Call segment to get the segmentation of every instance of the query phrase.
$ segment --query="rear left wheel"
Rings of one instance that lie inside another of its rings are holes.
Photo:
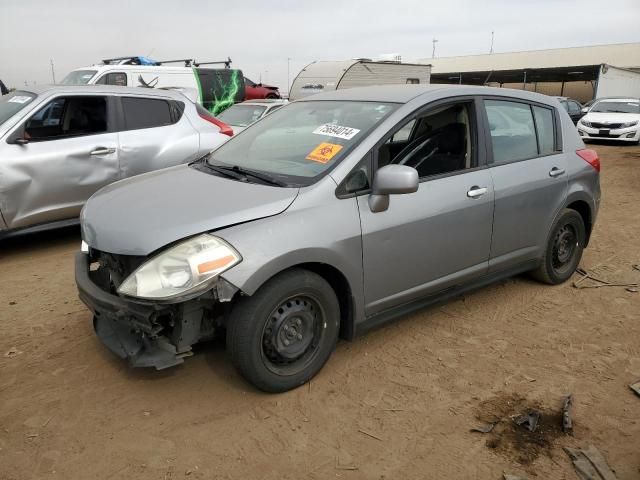
[[[337,298],[331,286],[321,277],[310,271],[297,269],[281,273],[269,281],[252,296],[241,299],[234,309],[227,326],[227,347],[233,363],[244,378],[261,390],[269,392],[284,392],[309,381],[324,365],[333,351],[338,337],[340,312]]]
[[[586,241],[585,225],[579,213],[570,209],[565,209],[553,225],[542,263],[536,270],[532,272],[534,277],[542,282],[555,285],[566,281],[572,276],[579,264]]]

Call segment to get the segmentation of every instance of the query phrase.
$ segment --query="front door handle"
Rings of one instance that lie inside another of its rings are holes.
[[[471,189],[467,192],[467,196],[470,198],[478,198],[487,193],[487,187],[482,187],[474,186],[470,188]]]
[[[105,155],[115,153],[115,148],[111,148],[98,147],[89,153],[93,156]]]
[[[566,170],[555,167],[553,167],[549,172],[549,176],[554,178],[564,174]]]

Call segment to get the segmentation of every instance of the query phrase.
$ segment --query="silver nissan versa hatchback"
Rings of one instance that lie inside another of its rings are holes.
[[[529,271],[546,284],[564,283],[573,273],[590,238],[600,200],[598,155],[582,143],[568,115],[556,99],[535,93],[482,87],[402,85],[359,88],[329,92],[289,104],[246,129],[221,147],[191,164],[153,172],[103,188],[88,201],[81,214],[83,244],[76,260],[76,280],[81,298],[92,311],[95,331],[109,349],[135,366],[170,367],[192,354],[192,345],[225,331],[228,353],[240,373],[257,388],[274,393],[291,389],[311,379],[328,360],[339,336],[349,339],[400,315],[505,277]]]

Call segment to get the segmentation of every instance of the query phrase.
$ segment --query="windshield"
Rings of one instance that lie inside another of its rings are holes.
[[[613,113],[629,113],[636,114],[640,113],[640,101],[602,101],[597,103],[591,108],[590,112]]]
[[[353,147],[362,141],[370,131],[399,106],[390,103],[343,101],[310,101],[291,104],[270,114],[239,136],[234,137],[211,154],[208,159],[209,165],[237,166],[241,168],[264,172],[280,179],[289,185],[309,185],[341,161]]]
[[[266,109],[266,106],[254,105],[243,105],[237,104],[232,106],[218,115],[218,118],[229,125],[245,127],[257,121],[262,115]]]
[[[81,85],[88,84],[91,79],[97,72],[96,70],[77,70],[71,72],[62,80],[61,84],[66,85]]]
[[[23,109],[35,99],[37,95],[33,93],[24,91],[15,91],[7,95],[0,97],[0,126],[12,117],[18,112]]]

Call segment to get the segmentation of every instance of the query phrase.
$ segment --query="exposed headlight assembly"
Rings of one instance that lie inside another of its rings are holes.
[[[590,122],[586,121],[583,118],[582,120],[581,118],[580,123],[586,127],[591,128],[592,126]]]
[[[222,239],[208,234],[202,234],[178,244],[157,255],[143,264],[125,279],[118,289],[119,294],[132,297],[151,300],[170,300],[205,291],[217,280],[218,275],[239,263],[242,259],[241,255],[232,247]]]
[[[632,127],[638,124],[638,121],[631,121],[633,122],[629,122],[621,124],[620,128],[625,128]]]

